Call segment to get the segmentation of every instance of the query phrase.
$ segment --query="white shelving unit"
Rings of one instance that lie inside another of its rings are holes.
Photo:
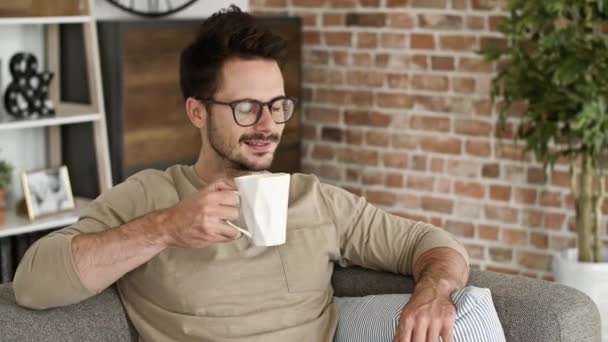
[[[89,122],[93,124],[95,148],[94,152],[96,156],[100,193],[112,187],[112,181],[102,88],[101,76],[96,23],[94,12],[95,4],[94,0],[82,0],[85,8],[85,15],[61,16],[2,17],[0,13],[0,31],[3,25],[43,25],[45,33],[45,51],[47,64],[46,69],[55,73],[55,77],[51,83],[49,95],[55,106],[56,116],[37,119],[15,119],[5,116],[0,116],[0,132],[4,131],[45,127],[47,131],[48,167],[57,167],[62,165],[60,125]],[[90,103],[86,104],[62,102],[61,93],[60,24],[79,24],[83,31],[87,75]],[[17,216],[14,203],[10,203],[6,214],[7,218],[5,223],[0,225],[0,238],[27,233],[51,229],[69,225],[77,221],[81,210],[91,200],[76,198],[76,209],[69,211],[33,220],[29,220],[26,216]]]

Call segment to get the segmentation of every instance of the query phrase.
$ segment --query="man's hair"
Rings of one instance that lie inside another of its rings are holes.
[[[180,84],[184,100],[188,97],[195,97],[203,99],[211,98],[219,86],[221,68],[226,60],[236,57],[246,59],[262,58],[275,60],[281,67],[284,62],[287,52],[287,42],[279,36],[273,33],[266,27],[259,23],[258,19],[249,14],[244,12],[238,6],[232,5],[228,8],[218,11],[204,21],[194,41],[182,51],[180,59]]]

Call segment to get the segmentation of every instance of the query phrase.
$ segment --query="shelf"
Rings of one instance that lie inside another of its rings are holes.
[[[89,16],[60,16],[40,17],[33,16],[29,17],[0,17],[0,25],[34,24],[36,25],[47,24],[59,24],[78,23],[82,23],[91,22],[92,18]]]
[[[7,208],[6,217],[6,222],[0,226],[0,238],[39,231],[62,227],[70,225],[78,221],[80,211],[89,204],[92,200],[77,197],[75,200],[76,208],[73,210],[60,213],[50,216],[43,217],[33,220],[29,220],[27,216],[18,216],[15,211],[14,207]]]
[[[98,113],[91,113],[87,114],[77,113],[61,113],[54,116],[34,119],[15,119],[6,114],[0,116],[0,131],[5,130],[30,128],[61,125],[96,121],[101,119],[102,115]]]

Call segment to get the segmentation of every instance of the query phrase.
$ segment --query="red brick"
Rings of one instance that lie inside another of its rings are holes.
[[[377,34],[375,33],[365,32],[361,32],[357,34],[357,47],[360,48],[376,48],[378,44]]]
[[[412,0],[412,7],[417,8],[441,8],[439,9],[447,8],[447,0]]]
[[[478,73],[483,73],[485,74],[493,72],[494,68],[492,64],[484,61],[483,59],[479,58],[459,57],[459,65],[458,67],[459,71]]]
[[[420,142],[421,150],[428,152],[432,152],[448,154],[460,154],[462,151],[462,144],[460,139],[454,138],[432,137],[423,137]]]
[[[525,209],[523,210],[522,211],[522,223],[523,227],[530,228],[537,228],[541,226],[543,217],[543,213],[539,210],[535,209]]]
[[[439,29],[448,30],[458,30],[463,28],[463,17],[455,15],[435,14],[419,14],[418,17],[419,26],[423,28]]]
[[[377,105],[381,107],[394,108],[399,108],[404,109],[411,108],[413,104],[413,101],[411,96],[401,93],[376,93],[376,101]]]
[[[479,100],[474,103],[475,113],[476,114],[482,116],[490,116],[492,113],[492,102],[488,100]]]
[[[352,148],[345,148],[338,151],[338,160],[341,162],[373,166],[378,164],[378,152],[374,151],[368,151]]]
[[[389,145],[389,137],[386,133],[382,132],[374,131],[370,131],[366,133],[366,143],[371,146],[376,146],[385,147]]]
[[[323,7],[325,3],[325,0],[293,0],[291,5],[298,7]]]
[[[497,142],[495,145],[495,149],[496,157],[500,159],[504,159],[516,161],[520,162],[528,159],[528,155],[524,154],[524,150],[525,146],[521,145],[516,145],[510,142]]]
[[[348,64],[348,53],[344,51],[333,51],[332,54],[332,60],[335,65],[339,66],[343,66]]]
[[[461,237],[474,238],[474,225],[469,222],[465,222],[450,220],[448,220],[445,225],[444,229],[456,236]]]
[[[329,62],[329,53],[326,51],[311,50],[308,54],[308,52],[304,53],[304,63],[309,63],[315,65],[327,65]]]
[[[379,53],[374,56],[374,64],[375,66],[380,68],[384,68],[388,66],[389,56],[390,58],[389,54],[385,53]]]
[[[421,205],[423,210],[428,211],[443,213],[450,214],[452,213],[454,204],[452,200],[438,198],[426,196],[421,197]]]
[[[418,138],[413,136],[409,134],[400,133],[396,133],[391,135],[391,145],[394,147],[398,148],[413,149],[417,148],[418,144]]]
[[[366,172],[362,174],[362,184],[367,185],[375,185],[382,184],[384,179],[384,177],[382,173],[381,172],[367,171]]]
[[[412,85],[414,89],[424,90],[439,91],[448,91],[448,79],[446,76],[428,75],[415,75],[412,81]]]
[[[557,230],[561,230],[565,221],[566,216],[564,214],[558,213],[545,213],[543,216],[544,221],[543,225],[546,229]]]
[[[490,220],[500,221],[506,223],[517,223],[518,217],[518,210],[507,206],[486,205],[484,210],[486,218]]]
[[[304,124],[302,126],[302,138],[305,139],[315,140],[318,139],[318,131],[316,125]]]
[[[318,19],[318,15],[316,14],[303,14],[301,15],[302,19],[302,24],[304,28],[310,27],[314,27],[317,25]]]
[[[380,5],[380,0],[359,0],[360,5],[363,7],[379,7]]]
[[[357,187],[349,186],[343,186],[344,190],[348,191],[357,196],[362,196],[362,192],[363,193],[361,189]]]
[[[487,225],[480,225],[477,227],[478,233],[478,237],[483,240],[490,240],[494,241],[498,240],[499,232],[499,228],[495,226]]]
[[[358,130],[350,128],[345,132],[345,141],[347,144],[356,145],[361,145],[363,142],[363,134],[361,130]]]
[[[427,160],[426,156],[416,155],[415,154],[412,158],[413,168],[414,170],[421,171],[426,171]]]
[[[324,32],[324,39],[326,44],[330,46],[351,46],[352,44],[352,34],[349,32]]]
[[[409,75],[407,74],[387,74],[387,82],[389,87],[392,88],[408,88],[409,86]]]
[[[548,191],[546,190],[541,192],[540,197],[540,203],[542,206],[551,207],[562,207],[563,202],[562,198],[562,194],[558,192]]]
[[[435,178],[431,176],[427,176],[409,175],[406,181],[406,186],[408,189],[412,189],[426,191],[433,191],[434,187],[434,182]]]
[[[480,172],[482,168],[480,163],[479,163],[468,158],[463,160],[455,159],[448,159],[446,169],[452,176],[460,177],[473,178],[477,178],[480,176]]]
[[[450,112],[446,102],[445,96],[437,96],[415,95],[414,100],[415,106],[429,111],[440,112]]]
[[[444,163],[443,159],[436,158],[432,158],[430,164],[430,170],[435,173],[443,173],[444,171]]]
[[[473,51],[476,47],[476,38],[468,36],[439,36],[440,47],[442,50],[461,51]]]
[[[369,190],[365,192],[366,199],[371,203],[380,205],[391,206],[395,204],[396,200],[396,196],[394,193],[383,191],[371,191]]]
[[[472,6],[474,10],[489,10],[496,9],[498,4],[498,0],[472,0]]]
[[[392,116],[378,112],[362,111],[354,110],[350,110],[345,112],[344,117],[345,123],[349,125],[358,125],[378,127],[387,127],[391,124],[392,120]]]
[[[390,173],[386,175],[385,180],[385,186],[391,188],[399,188],[403,187],[403,175],[394,173]]]
[[[388,26],[398,28],[406,29],[410,29],[414,27],[415,22],[415,18],[409,14],[403,13],[389,13],[388,20]]]
[[[478,198],[482,199],[485,195],[485,186],[481,184],[477,183],[458,181],[454,182],[454,194],[467,197]]]
[[[490,17],[489,18],[489,25],[490,31],[499,32],[499,26],[501,25],[505,18],[504,16],[492,16]]]
[[[475,141],[467,140],[465,143],[465,150],[467,154],[480,157],[489,157],[491,154],[491,146],[489,142],[485,141]]]
[[[521,246],[526,244],[527,240],[527,234],[525,231],[508,229],[502,229],[502,237],[501,241],[513,246]]]
[[[494,200],[505,201],[509,201],[511,196],[511,188],[510,186],[498,185],[491,185],[490,188],[490,198]]]
[[[333,7],[342,8],[352,8],[357,6],[357,0],[332,0],[331,4]]]
[[[402,169],[407,167],[407,154],[405,153],[393,152],[385,152],[383,153],[382,154],[382,161],[384,166],[392,168],[397,168]]]
[[[435,48],[434,38],[433,35],[427,34],[412,34],[411,37],[411,48],[414,49],[431,49],[431,50]]]
[[[401,207],[409,209],[420,209],[421,207],[421,200],[419,196],[415,194],[406,193],[404,194],[402,193],[398,195],[398,197],[397,202],[399,207]]]
[[[386,6],[389,7],[404,7],[408,4],[409,0],[386,0]]]
[[[352,182],[359,182],[359,181],[361,177],[361,173],[359,169],[355,169],[347,168],[346,171],[346,180]]]
[[[322,127],[321,133],[321,137],[323,141],[324,140],[336,142],[341,142],[343,136],[342,131],[340,128],[334,127]]]
[[[482,176],[485,178],[498,178],[500,174],[500,168],[498,164],[496,163],[493,163],[489,164],[484,164],[482,168]]]
[[[349,26],[377,27],[385,26],[386,20],[386,13],[348,13],[346,16],[346,25]]]
[[[492,124],[484,121],[465,119],[460,119],[455,121],[455,129],[456,133],[467,135],[476,136],[489,136],[492,131]]]
[[[344,14],[340,13],[324,13],[322,18],[323,26],[344,26],[346,21],[345,22],[345,18]]]
[[[550,271],[551,269],[551,265],[552,259],[551,255],[543,254],[534,252],[520,251],[518,253],[518,262],[519,264],[531,269]]]
[[[312,158],[322,160],[330,160],[334,158],[335,154],[335,150],[332,146],[326,145],[322,145],[316,144],[312,152]]]
[[[380,38],[381,42],[381,47],[386,48],[394,48],[398,49],[407,47],[406,46],[406,35],[402,33],[382,33]]]
[[[495,266],[489,265],[487,267],[486,265],[486,270],[489,271],[494,272],[507,274],[514,275],[518,275],[519,273],[519,271],[511,268],[499,266]]]
[[[471,77],[453,77],[452,80],[452,89],[454,92],[461,93],[470,93],[474,92],[475,88],[475,79]]]
[[[441,117],[435,117],[419,115],[411,116],[410,123],[410,128],[417,130],[432,131],[443,132],[449,132],[451,127],[449,118]]]
[[[484,259],[484,251],[485,247],[477,244],[464,244],[464,246],[471,259],[480,259],[478,260]]]
[[[353,53],[352,58],[352,63],[354,66],[363,67],[368,67],[372,65],[373,57],[370,53],[365,52],[363,53]]]
[[[503,49],[506,49],[508,46],[507,40],[503,38],[493,37],[481,37],[480,44],[480,48],[484,49],[492,47]]]
[[[569,172],[555,171],[553,171],[551,175],[551,184],[562,187],[570,189],[570,177]]]
[[[445,194],[452,193],[452,181],[449,179],[438,179],[437,182],[436,191],[440,193]]]
[[[450,71],[454,70],[455,66],[455,61],[453,57],[436,56],[432,56],[431,59],[431,68],[432,70],[441,71]]]
[[[378,72],[370,71],[349,71],[347,74],[347,81],[349,85],[354,86],[377,87],[381,87],[384,82],[384,74]]]
[[[468,16],[466,19],[466,25],[468,29],[475,30],[480,30],[480,31],[485,29],[485,18],[481,16]]]
[[[540,233],[532,232],[530,236],[530,244],[535,247],[541,249],[547,249],[548,245],[548,235],[545,233]]]
[[[319,31],[307,30],[306,29],[303,33],[303,40],[305,44],[310,45],[319,45],[321,42],[321,35]]]
[[[507,263],[511,261],[513,257],[513,249],[511,248],[491,247],[490,246],[489,251],[490,260],[497,262]]]
[[[336,109],[323,107],[309,107],[305,112],[306,119],[316,123],[324,123],[335,124],[339,123],[340,119],[340,111]]]
[[[468,4],[469,0],[452,0],[452,8],[457,9],[463,10],[464,9],[468,9]]]

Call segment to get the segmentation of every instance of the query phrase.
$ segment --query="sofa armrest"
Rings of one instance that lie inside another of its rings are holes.
[[[493,300],[508,341],[512,342],[545,341],[565,342],[586,341],[600,342],[600,318],[598,309],[589,297],[574,289],[554,283],[523,277],[484,271],[472,270],[468,285],[490,288]],[[332,281],[336,296],[361,296],[373,294],[402,293],[411,293],[414,285],[412,278],[354,267],[344,268],[336,267]]]
[[[0,285],[0,328],[2,341],[79,341],[90,342],[97,341],[128,342],[137,341],[137,336],[129,322],[115,287],[107,289],[100,294],[78,304],[46,310],[32,310],[21,307],[16,303],[12,283]]]

